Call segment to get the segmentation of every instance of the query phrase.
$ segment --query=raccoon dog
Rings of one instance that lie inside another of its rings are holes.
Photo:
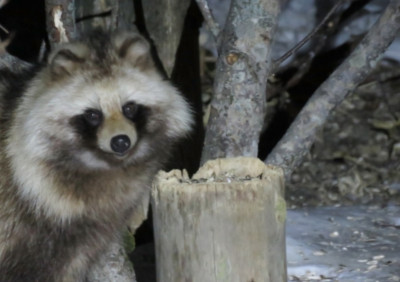
[[[171,145],[188,132],[192,123],[188,105],[176,90],[157,73],[150,56],[148,43],[136,33],[121,33],[112,36],[98,31],[84,41],[62,45],[50,55],[47,65],[36,70],[17,74],[3,72],[0,81],[0,127],[0,281],[84,281],[89,268],[111,240],[115,240],[134,212],[135,208],[148,191],[152,178],[166,158]]]

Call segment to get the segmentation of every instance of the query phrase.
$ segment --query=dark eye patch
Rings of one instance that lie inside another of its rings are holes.
[[[99,126],[103,121],[103,117],[102,113],[98,110],[94,109],[87,109],[84,113],[75,116],[70,119],[69,123],[74,129],[82,138],[82,140],[87,147],[96,147],[97,134],[97,130]]]
[[[89,125],[93,127],[98,127],[102,122],[103,121],[103,117],[102,113],[98,110],[94,109],[87,109],[83,114],[83,116],[85,120],[88,124]]]
[[[135,123],[137,129],[140,130],[144,129],[146,122],[150,115],[150,110],[147,106],[141,105],[131,101],[122,106],[122,112],[125,117]]]
[[[122,111],[125,117],[133,121],[134,121],[139,109],[139,106],[134,102],[128,102],[122,107]]]

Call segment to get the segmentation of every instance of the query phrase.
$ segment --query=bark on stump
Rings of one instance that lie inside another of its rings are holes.
[[[266,165],[258,159],[241,157],[229,159],[219,159],[207,162],[190,180],[185,172],[174,170],[168,173],[161,172],[154,183],[152,193],[152,204],[154,220],[157,270],[157,282],[191,281],[196,282],[216,282],[287,281],[286,266],[285,232],[286,205],[283,197],[284,181],[282,170],[277,167]]]

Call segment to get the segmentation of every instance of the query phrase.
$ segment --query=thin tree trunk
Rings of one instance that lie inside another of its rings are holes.
[[[189,5],[191,1],[189,0],[147,0],[142,2],[143,9],[147,30],[154,43],[157,50],[157,53],[162,63],[167,76],[170,77],[175,63],[176,52],[180,43],[183,26]]]
[[[266,106],[266,84],[271,64],[270,52],[271,48],[271,42],[275,32],[277,20],[280,9],[280,0],[232,0],[230,11],[223,32],[219,36],[220,41],[219,54],[216,67],[216,73],[214,85],[214,96],[212,101],[209,121],[206,132],[204,149],[201,162],[203,163],[208,160],[223,157],[246,156],[256,157],[258,152],[258,142],[264,119]]]
[[[284,169],[286,178],[289,179],[293,171],[301,162],[315,140],[317,131],[322,128],[331,112],[348,94],[353,92],[357,87],[370,73],[376,65],[380,57],[397,35],[400,28],[400,0],[392,0],[380,18],[367,34],[356,49],[351,54],[335,71],[316,91],[299,114],[284,136],[269,155],[266,160],[266,163],[277,165]]]

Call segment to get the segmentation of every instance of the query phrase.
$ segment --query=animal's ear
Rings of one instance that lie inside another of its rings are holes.
[[[89,55],[89,49],[86,45],[79,43],[75,43],[71,44],[66,44],[62,45],[52,52],[49,57],[49,64],[51,71],[54,75],[61,76],[69,75],[73,73],[81,64],[85,62],[85,60]]]
[[[133,32],[122,32],[124,33],[117,34],[114,38],[114,43],[118,56],[123,60],[131,64],[135,67],[145,70],[153,65],[150,52],[150,45],[142,36],[137,33]]]

